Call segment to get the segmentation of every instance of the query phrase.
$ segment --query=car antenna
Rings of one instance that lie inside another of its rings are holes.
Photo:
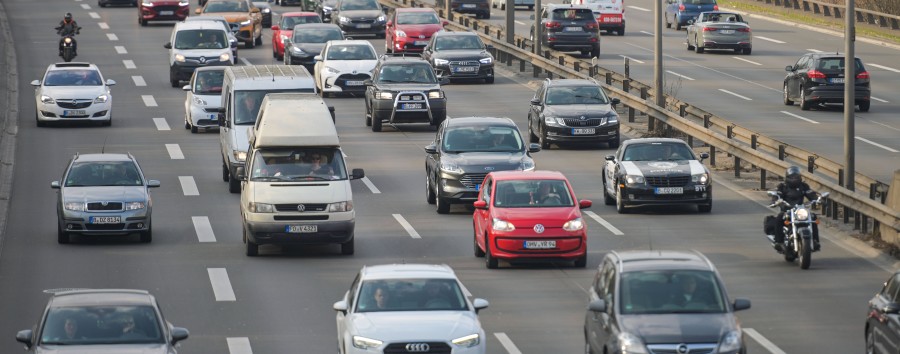
[[[103,146],[102,144],[101,150],[101,154],[105,153],[105,145],[108,139],[108,137],[107,135],[104,139]]]

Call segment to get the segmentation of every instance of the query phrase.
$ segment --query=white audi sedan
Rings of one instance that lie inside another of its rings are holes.
[[[186,92],[184,125],[185,129],[190,129],[192,133],[197,133],[201,130],[205,131],[211,129],[218,130],[218,109],[221,105],[221,95],[224,76],[225,66],[210,66],[196,68],[189,83],[181,88]]]
[[[363,40],[341,40],[327,42],[320,55],[315,56],[316,63],[314,69],[315,82],[318,89],[324,97],[333,93],[362,93],[366,92],[365,80],[371,79],[372,72],[378,62],[375,49],[369,41]]]
[[[98,122],[107,126],[111,125],[111,114],[112,98],[109,87],[116,84],[114,80],[104,80],[102,75],[98,68],[93,64],[83,62],[54,63],[48,66],[42,80],[32,80],[31,85],[35,87],[35,94],[36,110],[35,117],[37,126],[42,127],[51,122],[73,121],[90,122]]]
[[[446,265],[404,264],[366,266],[360,271],[342,300],[335,303],[339,350],[341,354],[358,353],[449,353],[457,354],[472,353],[484,354],[486,350],[486,337],[476,313],[489,305],[486,300],[476,298],[470,302],[462,285],[451,268]]]

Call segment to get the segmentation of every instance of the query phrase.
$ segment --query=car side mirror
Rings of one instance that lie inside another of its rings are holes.
[[[477,313],[481,310],[485,309],[489,306],[489,302],[487,300],[479,298],[475,298],[473,301],[473,307],[475,308],[475,312]]]
[[[147,187],[150,188],[157,188],[161,186],[161,184],[159,180],[148,180],[147,183]]]
[[[699,157],[701,162],[706,159],[709,158],[709,154],[704,152],[705,153],[700,153]]]
[[[224,114],[225,113],[218,113],[217,116],[217,122],[220,127],[226,127],[227,125],[227,121]]]
[[[733,311],[739,311],[749,309],[751,308],[751,303],[749,299],[741,298],[736,298],[733,303],[732,308],[733,306]]]
[[[178,327],[173,327],[171,330],[171,342],[173,345],[179,342],[188,338],[189,336],[189,332],[186,328]]]
[[[318,62],[323,61],[323,59],[321,55],[317,55],[315,56],[314,57],[314,61]]]
[[[611,161],[611,162],[615,161],[615,156],[613,155],[606,155],[605,158],[606,161]]]
[[[539,144],[535,143],[531,143],[530,145],[529,143],[528,152],[531,153],[535,153],[541,151],[541,147]]]
[[[605,301],[606,300],[600,299],[592,301],[588,304],[588,310],[594,312],[606,312],[607,308]]]
[[[383,13],[387,13],[388,12],[390,8],[388,6],[384,5],[381,6],[382,10]]]
[[[590,208],[592,205],[592,201],[590,200],[580,200],[579,203],[579,208],[582,209]]]
[[[612,98],[611,101],[611,105],[616,106],[614,105],[619,105],[621,102],[622,101],[618,98]]]
[[[34,80],[29,83],[33,86],[39,86],[41,85],[41,81],[39,80]]]
[[[392,20],[388,20],[390,21],[387,21],[386,26],[387,27],[391,27],[393,24]]]
[[[365,177],[365,174],[363,169],[356,168],[351,171],[351,179],[361,179]]]
[[[242,181],[246,180],[246,176],[245,167],[243,166],[239,166],[235,168],[235,174],[237,179],[241,181]]]
[[[532,99],[530,102],[530,104],[535,106],[539,106],[541,105],[541,101],[538,99]]]
[[[486,50],[493,50],[496,48],[491,44],[486,44],[485,47]]]
[[[424,149],[426,153],[431,154],[435,154],[437,153],[437,149],[435,145],[433,144],[429,144],[431,145],[427,145]]]
[[[202,8],[198,8],[195,10],[195,14],[199,14],[198,15],[202,13]]]
[[[450,79],[446,77],[441,77],[439,81],[440,86],[441,85],[445,85],[450,83]]]
[[[182,88],[183,91],[189,91],[191,90],[191,86],[189,85],[184,85]]]
[[[116,81],[112,79],[107,79],[106,84],[108,86],[112,86],[116,85]]]
[[[51,184],[50,183],[52,189],[60,189],[60,182],[58,181],[52,181]]]
[[[167,49],[172,49],[172,46],[171,42],[168,42],[164,44],[164,48]]]
[[[792,65],[790,65],[785,67],[785,71],[790,72],[794,71],[794,69]]]
[[[333,305],[333,309],[344,314],[346,314],[346,313],[348,309],[348,305],[346,301],[344,300],[340,300],[342,301],[335,302]]]
[[[22,330],[16,333],[16,340],[26,345],[26,349],[30,348],[33,344],[32,339],[33,333],[31,329],[25,329],[27,330]]]
[[[272,27],[271,25],[271,30],[276,31],[280,30],[280,27],[277,25],[273,25]]]
[[[888,303],[883,307],[879,310],[885,314],[896,314],[900,313],[900,304],[896,303]]]
[[[371,79],[367,79],[363,81],[363,84],[366,86],[371,86],[373,85],[373,81]]]
[[[487,209],[487,202],[483,200],[479,200],[474,202],[473,203],[474,208],[479,209]]]
[[[334,124],[335,122],[336,124],[336,119],[335,108],[334,106],[327,106],[330,114],[332,118]]]

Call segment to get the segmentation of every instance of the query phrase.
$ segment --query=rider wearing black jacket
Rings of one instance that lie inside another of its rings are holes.
[[[804,203],[804,198],[812,201],[817,199],[818,195],[802,179],[800,168],[796,166],[791,166],[786,171],[784,182],[780,183],[776,188],[780,198],[789,204],[790,206],[781,205],[781,211],[776,218],[779,224],[775,229],[775,246],[780,252],[783,248],[785,235],[781,224],[784,220],[786,212],[788,211],[795,205]],[[813,230],[814,250],[818,251],[820,249],[818,225],[813,222]]]
[[[72,13],[66,13],[63,20],[59,22],[59,26],[55,28],[58,34],[62,37],[59,42],[59,55],[62,55],[63,44],[66,36],[71,35],[78,34],[80,29],[81,29],[73,18]],[[74,38],[72,38],[73,48],[74,54],[77,55],[77,43]]]

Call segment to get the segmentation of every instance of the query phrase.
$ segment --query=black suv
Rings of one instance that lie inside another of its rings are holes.
[[[483,79],[487,83],[494,83],[494,57],[486,50],[490,47],[485,45],[477,34],[469,32],[457,32],[441,31],[435,33],[427,46],[423,49],[423,58],[432,63],[438,76],[454,79]]]
[[[491,0],[436,0],[436,7],[442,9],[446,7],[446,1],[450,1],[450,5],[451,11],[462,13],[474,14],[476,18],[490,19],[491,15],[490,11],[491,7]]]
[[[590,8],[571,5],[548,5],[541,10],[541,33],[540,40],[543,47],[561,51],[580,51],[582,55],[590,55],[590,57],[600,57],[600,43],[599,24]],[[534,25],[532,25],[530,33],[532,42],[537,39]],[[530,17],[534,20],[534,14]]]
[[[451,203],[470,203],[476,201],[480,185],[488,173],[494,171],[517,170],[531,171],[535,166],[530,154],[541,150],[537,143],[526,146],[515,123],[510,118],[468,117],[448,119],[440,126],[432,143],[425,147],[426,157],[426,199],[429,204],[437,204],[437,212],[441,214],[449,213]]]
[[[384,8],[375,0],[339,0],[331,12],[331,22],[339,26],[346,35],[359,34],[370,34],[374,35],[378,38],[385,38],[385,33],[386,17],[384,12]]]
[[[383,55],[373,71],[373,79],[364,81],[367,87],[365,96],[366,114],[365,123],[375,132],[380,132],[382,128],[382,122],[386,120],[389,124],[400,123],[428,123],[437,128],[446,118],[446,98],[440,85],[450,81],[446,79],[438,80],[435,75],[433,67],[419,56],[400,55],[396,56]]]
[[[788,72],[784,80],[783,95],[784,105],[793,105],[794,101],[798,101],[802,110],[809,110],[813,104],[837,103],[844,104],[845,62],[844,54],[837,53],[809,53],[802,56],[796,64],[788,66],[784,69]],[[870,76],[859,58],[855,58],[856,77],[854,78],[855,88],[855,100],[854,105],[858,105],[860,111],[865,112],[869,111],[871,101]]]
[[[699,353],[746,354],[745,341],[735,312],[751,308],[750,300],[738,298],[730,303],[723,282],[713,264],[703,255],[698,252],[666,251],[634,251],[622,252],[610,251],[602,260],[589,291],[589,304],[585,317],[584,328],[586,353]]]
[[[614,106],[620,103],[620,99],[610,99],[599,84],[593,81],[581,79],[570,79],[554,80],[546,79],[538,88],[532,100],[528,116],[528,134],[531,142],[540,142],[542,148],[547,149],[552,142],[563,143],[606,143],[611,148],[618,148],[620,137],[620,126]]]

